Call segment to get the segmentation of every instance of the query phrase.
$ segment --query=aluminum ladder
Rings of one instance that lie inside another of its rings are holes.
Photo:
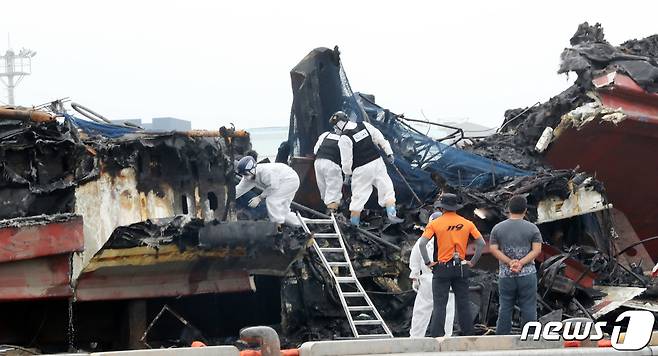
[[[353,334],[356,339],[394,338],[392,333],[358,280],[352,265],[339,227],[333,214],[330,219],[311,219],[303,217],[297,213],[299,219],[305,232],[313,236],[313,246],[326,269],[332,277],[339,297]],[[329,226],[333,227],[333,232],[315,232],[310,229],[309,225],[327,228]],[[351,313],[360,313],[356,317]],[[367,319],[361,318],[367,316]]]

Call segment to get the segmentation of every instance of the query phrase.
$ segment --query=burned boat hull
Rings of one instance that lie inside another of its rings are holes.
[[[69,214],[12,219],[3,221],[0,230],[0,242],[3,247],[0,253],[0,301],[28,300],[70,297],[73,293],[71,274],[71,261],[73,254],[83,250],[83,226],[81,217]]]
[[[655,216],[658,209],[658,158],[655,154],[658,143],[658,95],[647,92],[626,76],[616,73],[611,74],[594,79],[596,91],[601,100],[603,107],[622,110],[627,116],[619,122],[600,120],[593,120],[577,128],[572,127],[561,131],[554,139],[546,153],[546,160],[555,168],[570,168],[579,166],[581,170],[590,172],[604,183],[610,200],[616,208],[625,214],[637,236],[642,239],[658,236],[658,221]],[[658,240],[644,244],[654,260],[658,257]]]
[[[77,281],[75,292],[76,299],[80,301],[136,299],[185,296],[212,293],[252,292],[256,290],[253,275],[283,277],[290,265],[305,253],[308,236],[301,229],[289,228],[280,233],[275,223],[264,221],[205,222],[177,217],[159,222],[143,222],[116,229],[102,250],[98,252],[85,267]]]

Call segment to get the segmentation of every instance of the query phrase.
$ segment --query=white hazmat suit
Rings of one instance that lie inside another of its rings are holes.
[[[333,204],[339,205],[342,197],[342,186],[343,180],[341,166],[329,159],[321,158],[316,158],[314,165],[317,183],[321,198],[327,207],[333,203]],[[318,154],[320,147],[325,139],[338,141],[341,136],[327,131],[320,135],[314,149],[314,154]]]
[[[355,154],[360,154],[353,152],[353,141],[345,135],[341,135],[338,144],[340,150],[342,170],[345,175],[352,175],[351,182],[351,189],[352,193],[351,202],[349,208],[350,211],[362,211],[372,192],[373,187],[377,188],[379,205],[383,207],[388,203],[395,204],[395,193],[393,184],[388,174],[385,163],[381,157],[374,160],[359,167],[352,169]],[[363,123],[374,144],[383,150],[387,156],[394,154],[390,145],[379,130],[367,122]],[[342,130],[345,131],[354,129],[358,125],[354,122],[347,122]]]
[[[281,163],[262,163],[255,166],[255,178],[244,177],[236,187],[236,199],[240,197],[253,188],[257,187],[263,191],[260,195],[260,199],[265,199],[269,218],[272,222],[280,224],[299,225],[298,217],[290,211],[290,205],[299,187],[300,182],[297,174],[292,168],[285,164]]]
[[[409,261],[409,265],[411,272],[409,277],[417,280],[418,287],[413,309],[412,320],[410,330],[410,337],[425,337],[431,319],[433,308],[433,303],[432,282],[433,274],[429,267],[425,265],[420,250],[419,240],[412,249]],[[455,299],[454,294],[450,291],[446,309],[445,332],[445,336],[452,336],[455,310]],[[426,246],[429,255],[432,261],[434,260],[434,242],[433,237]]]

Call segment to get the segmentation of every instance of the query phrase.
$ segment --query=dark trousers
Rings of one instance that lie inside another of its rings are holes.
[[[498,318],[496,326],[496,335],[503,335],[510,334],[512,326],[512,315],[515,303],[519,306],[521,313],[521,327],[528,322],[537,320],[537,281],[536,272],[528,275],[517,277],[503,277],[498,279],[499,293],[499,309]]]
[[[461,333],[461,335],[471,335],[473,328],[473,322],[470,308],[468,278],[469,271],[467,266],[463,266],[463,276],[458,272],[460,267],[448,267],[442,264],[438,264],[433,269],[433,280],[432,284],[433,296],[433,310],[430,327],[430,337],[440,337],[445,335],[445,331],[444,327],[446,315],[446,307],[451,286],[455,296],[456,311]]]

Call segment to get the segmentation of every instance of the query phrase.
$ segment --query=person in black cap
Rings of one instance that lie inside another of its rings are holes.
[[[341,157],[338,143],[340,135],[327,131],[320,135],[314,148],[315,157],[314,168],[316,176],[316,180],[320,195],[327,208],[328,213],[335,213],[338,209],[341,202],[343,182],[343,176],[341,166]]]
[[[446,305],[448,301],[449,291],[451,287],[455,295],[457,313],[460,329],[462,335],[472,335],[473,323],[470,308],[468,285],[469,268],[476,264],[483,250],[485,243],[480,233],[472,222],[455,213],[460,207],[457,196],[449,193],[443,193],[436,205],[444,214],[428,223],[420,239],[420,250],[424,263],[432,269],[433,277],[432,285],[434,306],[430,328],[430,336],[435,337],[445,336],[444,326],[446,315]],[[476,244],[475,252],[470,261],[465,260],[469,237],[473,238]],[[426,245],[434,237],[434,263],[428,256]]]
[[[390,164],[394,164],[395,160],[391,146],[380,131],[368,122],[352,122],[344,112],[340,111],[332,115],[329,121],[340,136],[338,144],[341,160],[342,170],[345,176],[344,181],[346,185],[350,185],[352,194],[349,209],[351,213],[350,221],[352,225],[359,226],[361,212],[371,195],[373,188],[377,189],[378,204],[385,209],[387,218],[389,223],[396,224],[403,222],[397,215],[394,185],[388,174],[386,165],[380,153],[380,149],[384,151],[387,160]]]

